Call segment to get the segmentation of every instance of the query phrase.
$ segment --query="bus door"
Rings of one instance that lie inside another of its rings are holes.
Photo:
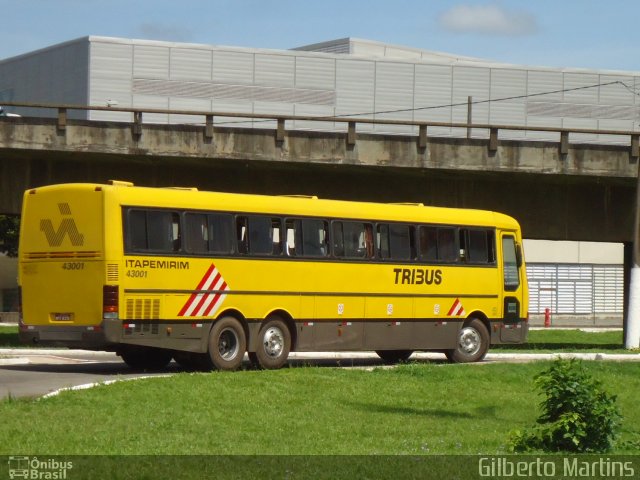
[[[523,267],[522,254],[521,246],[517,243],[515,234],[510,233],[503,233],[501,237],[502,251],[503,304],[503,315],[504,327],[500,331],[500,339],[504,342],[522,342],[523,336],[522,319],[523,317],[522,310],[527,307],[523,305],[523,281],[525,278],[521,271]]]

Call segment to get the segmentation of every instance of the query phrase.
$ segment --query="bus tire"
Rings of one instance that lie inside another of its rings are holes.
[[[125,349],[119,353],[123,361],[130,367],[134,369],[144,369],[157,370],[165,368],[170,362],[172,358],[171,352],[166,350],[148,347],[137,347],[133,346]]]
[[[241,366],[246,348],[246,337],[244,329],[242,325],[236,318],[228,316],[220,319],[214,323],[209,335],[208,354],[209,359],[213,367],[219,370],[236,370]]]
[[[413,353],[413,350],[376,350],[375,353],[383,360],[385,364],[396,364],[402,362],[406,362],[410,357]]]
[[[489,333],[483,322],[476,318],[472,318],[465,322],[458,334],[456,341],[456,348],[444,352],[449,360],[454,363],[465,363],[481,361],[485,356],[489,348],[490,340]]]
[[[287,361],[291,346],[291,334],[288,327],[284,321],[278,317],[273,316],[267,319],[259,331],[259,344],[255,353],[257,361],[260,367],[266,369],[278,369],[285,365]]]

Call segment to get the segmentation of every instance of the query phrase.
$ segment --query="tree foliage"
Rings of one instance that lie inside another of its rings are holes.
[[[15,257],[18,253],[18,245],[19,233],[20,217],[13,215],[0,215],[0,252],[9,256]]]
[[[609,394],[602,389],[601,382],[592,378],[580,361],[574,359],[568,360],[557,359],[550,368],[535,376],[535,383],[547,397],[540,404],[542,412],[533,428],[528,432],[514,432],[511,441],[511,447],[514,452],[523,452],[535,450],[550,452],[605,453],[612,449],[619,432],[621,417],[616,405],[616,396]]]

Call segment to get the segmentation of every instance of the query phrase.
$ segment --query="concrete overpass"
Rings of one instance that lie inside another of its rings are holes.
[[[33,186],[65,182],[102,182],[115,178],[150,186],[196,186],[202,189],[281,194],[288,193],[313,194],[330,198],[417,202],[436,205],[490,209],[508,213],[520,220],[526,238],[623,242],[633,241],[635,193],[639,151],[638,132],[540,128],[498,125],[414,123],[415,136],[363,133],[357,131],[370,124],[404,125],[408,122],[356,119],[161,110],[60,105],[43,105],[51,108],[52,118],[0,117],[0,213],[19,213],[22,191]],[[75,109],[131,111],[132,123],[72,120],[66,113]],[[556,132],[557,142],[500,139],[504,132],[523,131]],[[144,124],[143,117],[156,113],[192,115],[194,124]],[[619,144],[577,144],[570,140],[585,134],[615,135]],[[465,137],[431,137],[428,131],[434,127],[450,127],[469,134]],[[228,119],[243,121],[250,117],[259,128],[233,128]],[[287,124],[303,121],[309,130],[290,130]],[[223,127],[215,121],[224,117]],[[6,104],[26,107],[33,104]]]
[[[419,202],[436,205],[491,209],[512,215],[520,221],[526,238],[620,242],[625,243],[625,296],[631,300],[625,318],[626,346],[638,348],[640,328],[640,242],[633,243],[639,229],[636,219],[636,201],[640,136],[639,132],[539,128],[498,125],[415,123],[358,119],[199,112],[59,105],[43,105],[52,109],[53,118],[0,117],[0,213],[19,213],[22,191],[33,186],[65,182],[104,182],[110,179],[123,179],[150,186],[196,186],[202,189],[280,194],[293,193],[318,195],[322,197],[397,202]],[[132,123],[118,123],[69,119],[67,112],[74,109],[108,109],[131,112]],[[415,135],[386,135],[357,132],[358,125],[379,123],[414,127]],[[500,131],[555,131],[558,142],[500,139]],[[143,115],[155,113],[189,115],[199,118],[189,125],[143,123]],[[619,144],[572,144],[571,135],[615,135]],[[429,137],[429,127],[466,128],[466,137]],[[232,128],[228,118],[272,123],[274,128]],[[287,122],[309,122],[307,130],[287,130]],[[224,117],[224,126],[214,123],[215,118]]]

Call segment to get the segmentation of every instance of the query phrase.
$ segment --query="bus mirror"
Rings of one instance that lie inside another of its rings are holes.
[[[520,244],[516,244],[516,258],[517,266],[518,268],[522,267],[523,263],[523,258],[522,249]]]

